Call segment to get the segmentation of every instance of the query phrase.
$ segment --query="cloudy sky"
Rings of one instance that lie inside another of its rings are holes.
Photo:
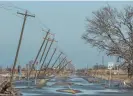
[[[59,51],[63,51],[67,56],[68,60],[72,60],[72,62],[76,67],[77,68],[84,68],[88,65],[90,67],[97,63],[101,64],[102,60],[102,56],[104,56],[105,64],[107,65],[108,62],[110,62],[116,58],[112,57],[107,57],[103,52],[99,53],[99,49],[93,48],[83,40],[82,41],[81,36],[85,31],[85,27],[87,22],[85,20],[86,17],[92,18],[92,11],[95,11],[102,7],[107,5],[107,3],[111,5],[113,7],[120,9],[125,6],[128,5],[132,5],[133,3],[133,2],[123,1],[125,2],[113,2],[115,1],[107,2],[91,2],[58,2],[46,2],[42,1],[36,2],[38,1],[26,2],[2,2],[1,0],[0,5],[0,10],[1,14],[0,23],[1,28],[0,35],[0,65],[3,66],[11,66],[13,63],[18,42],[21,29],[23,20],[23,16],[17,14],[17,11],[24,13],[26,8],[27,9],[29,14],[35,14],[36,18],[28,17],[27,19],[22,43],[18,60],[18,63],[24,65],[29,62],[29,61],[34,59],[40,46],[42,42],[42,38],[45,36],[46,32],[43,32],[42,29],[46,30],[50,27],[51,32],[55,34],[55,39],[59,42],[53,44],[52,49],[46,61],[47,63],[52,52],[55,47],[59,47],[54,57],[53,62],[59,53]]]

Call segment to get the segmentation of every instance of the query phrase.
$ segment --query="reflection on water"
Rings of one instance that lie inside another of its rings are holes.
[[[27,88],[28,83],[27,82],[27,81],[16,82],[15,87],[16,85],[16,88],[20,89],[23,95],[24,96],[132,96],[133,92],[132,91],[128,91],[123,89],[114,88],[108,89],[110,88],[106,88],[101,84],[103,83],[90,83],[84,79],[83,78],[75,77],[71,78],[73,77],[69,78],[67,78],[58,80],[55,78],[54,78],[47,82],[47,85],[42,88],[37,88],[34,86],[34,82],[29,82],[30,88]],[[70,89],[79,90],[82,92],[80,93],[74,94],[68,93],[58,92],[56,91],[61,89]],[[62,82],[66,83],[66,84],[62,85]],[[67,82],[68,83],[72,84],[71,85],[67,85]]]

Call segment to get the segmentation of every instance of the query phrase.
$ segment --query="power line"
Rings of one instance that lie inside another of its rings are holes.
[[[0,8],[2,8],[9,11],[10,10],[11,10],[13,9],[5,8],[5,6],[0,6]]]
[[[12,3],[11,2],[9,3],[10,5],[7,5],[7,4],[0,4],[0,8],[6,9],[5,10],[10,11],[13,10],[13,7],[14,9],[17,9],[18,12],[18,8],[19,10],[26,11],[26,9],[23,8],[21,8],[17,6]],[[43,28],[46,28],[48,31],[50,28],[48,28],[40,19],[37,15],[35,19],[38,20],[39,23],[40,23],[41,26],[43,26]],[[27,10],[28,13],[32,14],[29,10]],[[16,15],[18,17],[22,18],[22,17]],[[15,15],[14,12],[13,15]],[[11,8],[12,8],[12,9]]]
[[[7,11],[16,16],[22,19],[24,18],[20,16],[18,16],[15,12],[11,12],[11,11],[15,11],[14,10],[18,11],[19,10],[26,11],[26,9],[21,8],[17,6],[10,2],[10,5],[4,4],[0,4],[0,8],[1,8]],[[44,27],[42,28],[46,28],[48,31],[50,28],[44,24],[40,18],[36,15],[36,18],[35,18],[42,27],[40,28]],[[60,52],[62,52],[57,42],[56,45],[57,43],[56,48],[58,48]],[[31,14],[31,13],[28,9],[27,12]],[[53,35],[53,39],[54,37],[56,35]],[[53,33],[52,31],[51,33]],[[64,52],[63,53],[64,55]]]
[[[10,7],[24,11],[26,11],[26,9],[21,8],[17,6],[10,2],[9,4],[11,5],[7,5],[7,3],[5,4],[0,4],[2,5],[6,5],[4,6]]]
[[[51,29],[49,28],[42,22],[38,16],[36,16],[36,20],[38,20],[38,22],[48,30]]]
[[[12,9],[6,8],[4,6],[0,6],[0,8],[1,8],[9,12],[10,10],[11,14],[23,19],[23,18],[19,16],[15,13],[11,12]]]

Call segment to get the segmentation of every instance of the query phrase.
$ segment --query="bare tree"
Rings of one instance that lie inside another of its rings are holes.
[[[87,25],[87,29],[85,34],[83,34],[82,38],[94,47],[96,47],[100,49],[101,50],[106,51],[107,55],[113,56],[117,56],[116,55],[124,60],[124,62],[129,62],[124,64],[128,64],[129,68],[126,69],[128,69],[128,73],[131,77],[132,71],[130,66],[133,65],[132,59],[133,59],[133,23],[133,7],[129,6],[125,7],[122,11],[119,11],[115,8],[113,8],[108,5],[104,7],[94,12],[92,12],[93,16],[91,19],[87,18],[86,17]]]

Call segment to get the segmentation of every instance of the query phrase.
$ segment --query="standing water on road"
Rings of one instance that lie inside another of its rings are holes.
[[[70,78],[65,79],[67,78],[58,79],[57,81],[57,78],[52,78],[54,79],[49,80],[45,86],[41,88],[37,88],[34,86],[34,82],[29,82],[31,86],[28,88],[26,83],[23,82],[15,84],[16,88],[17,88],[22,92],[23,96],[132,96],[133,92],[133,91],[127,90],[116,88],[105,88],[105,86],[104,86],[100,83],[90,83],[86,80],[80,77],[68,77]],[[78,93],[73,93],[73,91],[69,92],[68,91],[66,92],[61,91],[63,90],[76,90],[77,92]]]

